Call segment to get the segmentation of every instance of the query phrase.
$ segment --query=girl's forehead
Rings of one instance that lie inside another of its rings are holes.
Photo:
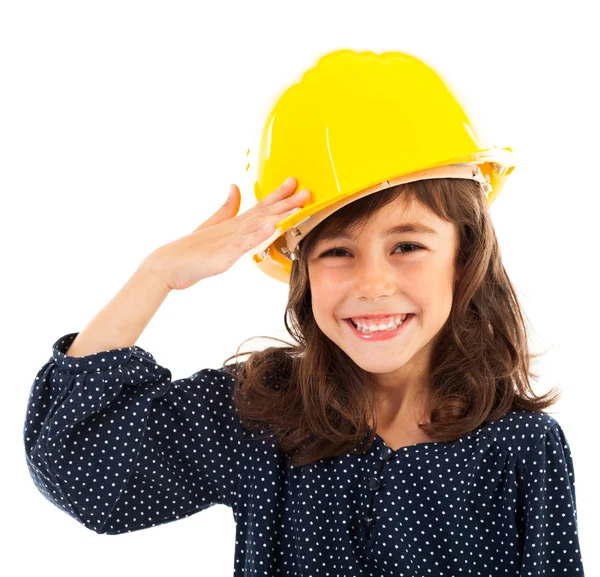
[[[376,231],[382,231],[404,226],[407,232],[411,232],[411,224],[414,232],[435,232],[444,222],[426,207],[414,205],[408,208],[388,205],[371,214],[368,218],[346,222],[337,222],[333,219],[327,223],[319,235],[319,239],[342,238],[350,238],[367,229],[372,229]]]

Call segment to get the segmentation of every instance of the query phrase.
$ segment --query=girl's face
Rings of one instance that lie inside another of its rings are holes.
[[[401,198],[382,208],[358,234],[334,239],[321,238],[314,246],[308,260],[308,269],[312,298],[312,309],[316,322],[325,335],[336,344],[364,370],[381,375],[381,384],[397,385],[400,379],[420,380],[428,372],[430,351],[434,338],[448,318],[452,305],[455,276],[454,263],[458,239],[455,225],[442,220],[416,201],[410,206]],[[360,339],[345,319],[365,315],[414,313],[414,316],[398,334],[390,339],[376,341]],[[391,227],[413,223],[431,228],[433,232],[404,232],[386,233]]]

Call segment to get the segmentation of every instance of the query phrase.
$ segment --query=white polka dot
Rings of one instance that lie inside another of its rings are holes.
[[[234,575],[400,577],[484,577],[566,575],[584,575],[578,535],[573,461],[563,429],[551,415],[513,410],[497,421],[487,423],[452,443],[421,443],[391,451],[379,435],[366,453],[348,453],[302,467],[290,467],[272,437],[242,430],[231,400],[234,379],[222,369],[204,369],[173,383],[170,371],[156,363],[154,356],[137,346],[101,352],[75,359],[64,354],[78,333],[69,333],[54,343],[51,359],[41,368],[31,388],[23,433],[29,471],[37,488],[52,503],[91,530],[105,534],[119,534],[144,529],[187,517],[218,503],[231,507],[237,526]]]

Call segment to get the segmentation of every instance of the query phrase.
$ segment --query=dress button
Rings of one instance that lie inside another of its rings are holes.
[[[376,477],[372,477],[369,482],[369,486],[371,490],[375,490],[379,489],[380,485],[380,480]]]
[[[381,455],[382,459],[386,460],[386,461],[390,459],[390,458],[393,454],[393,450],[389,447],[388,446],[384,446],[381,450]]]
[[[364,521],[368,528],[369,528],[372,526],[373,522],[373,518],[368,516],[367,515],[364,519]]]

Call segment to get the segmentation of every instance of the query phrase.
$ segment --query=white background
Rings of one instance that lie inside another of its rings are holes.
[[[505,266],[534,329],[530,334],[532,352],[547,352],[532,368],[542,377],[532,385],[539,394],[557,383],[565,392],[552,412],[565,431],[574,455],[580,537],[586,574],[599,574],[594,535],[599,512],[596,481],[598,378],[598,231],[599,187],[597,178],[599,113],[597,20],[592,2],[418,2],[311,1],[293,2],[135,2],[2,2],[0,13],[0,159],[3,352],[2,483],[4,539],[3,573],[50,576],[165,575],[232,576],[235,532],[232,512],[218,505],[181,521],[116,537],[95,535],[50,503],[36,490],[25,465],[22,432],[28,394],[36,373],[51,355],[51,345],[62,335],[79,331],[115,295],[149,251],[192,231],[224,203],[230,182],[241,186],[242,213],[256,202],[245,166],[247,148],[255,150],[270,99],[324,53],[339,48],[406,51],[424,59],[452,81],[475,125],[498,146],[512,146],[518,164],[491,210]],[[173,379],[189,376],[201,368],[220,366],[245,338],[265,334],[289,340],[282,321],[288,286],[263,275],[248,258],[241,258],[227,273],[203,281],[186,291],[172,291],[137,343],[172,371]],[[260,340],[249,342],[242,350],[269,345]]]

